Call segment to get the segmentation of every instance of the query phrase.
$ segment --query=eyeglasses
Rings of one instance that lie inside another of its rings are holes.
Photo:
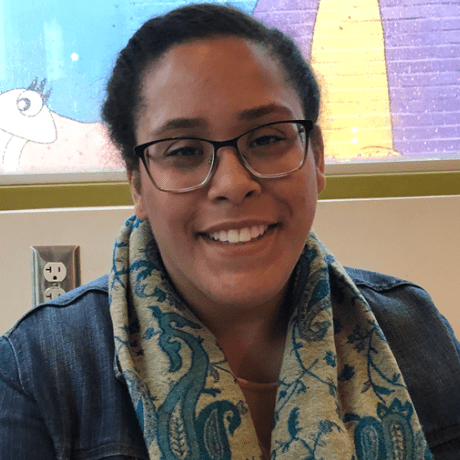
[[[292,120],[265,124],[227,141],[214,141],[192,137],[180,137],[157,140],[142,144],[134,147],[135,154],[141,159],[152,182],[159,190],[177,193],[188,192],[202,187],[208,183],[217,168],[217,153],[220,148],[227,146],[234,147],[238,154],[241,162],[250,173],[259,178],[277,178],[286,176],[300,169],[305,162],[308,150],[308,142],[309,134],[313,128],[313,122],[309,120]]]

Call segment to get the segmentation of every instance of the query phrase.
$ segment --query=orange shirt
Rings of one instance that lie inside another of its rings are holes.
[[[269,383],[261,383],[249,382],[238,377],[238,382],[247,402],[259,441],[259,445],[262,451],[263,456],[263,460],[270,460],[271,435],[273,424],[277,387],[279,382]]]

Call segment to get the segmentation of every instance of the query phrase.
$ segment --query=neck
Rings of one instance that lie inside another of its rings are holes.
[[[245,311],[238,310],[224,316],[219,309],[219,318],[200,318],[211,331],[216,338],[219,345],[223,350],[230,367],[235,375],[249,381],[256,382],[273,382],[278,380],[284,349],[287,327],[289,319],[289,311],[284,306],[284,299],[285,289],[278,297],[269,303],[258,306]]]
[[[222,349],[233,373],[237,376],[249,381],[258,382],[273,382],[277,380],[283,356],[287,327],[291,309],[284,307],[285,296],[291,286],[289,277],[282,288],[276,291],[273,296],[262,298],[257,295],[250,297],[244,295],[244,287],[238,290],[238,295],[234,296],[230,292],[228,303],[223,303],[195,288],[192,283],[181,275],[173,276],[168,272],[172,283],[184,301],[195,315],[210,331],[214,336]],[[238,287],[225,286],[230,290]]]

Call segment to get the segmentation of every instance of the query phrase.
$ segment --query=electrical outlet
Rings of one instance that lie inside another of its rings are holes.
[[[62,288],[55,286],[48,288],[45,291],[44,295],[45,301],[51,300],[56,298],[64,294],[65,294],[65,292]]]
[[[48,262],[44,267],[43,272],[44,278],[49,282],[62,282],[66,278],[67,274],[67,270],[65,266],[62,262]]]
[[[32,290],[32,305],[34,306],[55,298],[79,286],[80,286],[80,250],[79,246],[31,246]]]

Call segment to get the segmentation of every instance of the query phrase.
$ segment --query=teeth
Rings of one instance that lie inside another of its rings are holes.
[[[261,226],[252,227],[250,231],[250,237],[253,238],[257,238],[257,237],[265,232],[264,228],[265,227],[261,225]]]
[[[250,229],[246,228],[239,231],[239,240],[243,242],[246,242],[251,240],[251,236]]]
[[[232,230],[228,231],[228,242],[231,243],[235,243],[239,242],[239,232],[236,230]]]
[[[268,227],[267,225],[259,225],[249,228],[245,228],[238,230],[234,229],[227,231],[222,230],[208,235],[211,239],[217,241],[226,242],[234,244],[235,243],[247,242],[253,239],[255,239],[262,235],[267,231]]]

